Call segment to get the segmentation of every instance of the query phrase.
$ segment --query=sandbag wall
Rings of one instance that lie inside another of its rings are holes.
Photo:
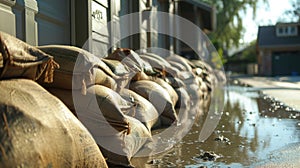
[[[52,95],[42,87],[35,81],[42,78],[44,82],[48,83],[53,81],[53,71],[59,66],[53,59],[53,57],[7,34],[0,32],[0,167],[91,167],[107,167],[106,162],[95,141],[89,132],[82,124],[58,98]]]
[[[173,55],[165,59],[152,53],[139,54],[129,49],[119,48],[109,55],[101,59],[86,51],[77,47],[57,45],[42,46],[35,48],[1,32],[0,60],[1,80],[6,81],[17,78],[27,78],[27,80],[16,81],[19,85],[13,85],[16,90],[24,84],[28,83],[32,85],[27,87],[28,95],[40,92],[50,95],[49,93],[57,97],[56,102],[59,106],[54,108],[53,116],[72,112],[79,120],[73,117],[74,123],[78,125],[83,124],[93,136],[93,140],[89,139],[90,143],[97,143],[100,149],[93,149],[97,157],[102,158],[99,162],[104,165],[115,166],[132,167],[130,160],[151,138],[151,131],[158,128],[168,127],[184,121],[182,116],[178,115],[179,109],[186,109],[187,114],[192,106],[198,110],[197,115],[202,112],[201,108],[209,106],[210,93],[217,81],[213,74],[213,70],[206,64],[200,60],[191,61],[177,55]],[[51,108],[54,104],[43,105],[49,100],[44,100],[37,108]],[[67,132],[66,136],[72,134],[73,130],[59,127],[57,129]],[[10,139],[1,139],[1,145],[9,146]],[[41,120],[49,120],[38,113],[33,114]],[[6,153],[2,153],[0,160],[0,166],[4,160]],[[13,39],[18,42],[6,42],[3,38]],[[75,143],[74,148],[81,149],[80,143]],[[9,126],[3,125],[3,135]],[[5,114],[5,108],[1,108],[1,114]],[[27,66],[25,60],[29,61],[31,66]],[[68,106],[62,110],[57,107]],[[28,59],[21,59],[25,56],[31,57]],[[86,154],[89,159],[95,159]],[[106,162],[102,163],[104,155]],[[90,138],[89,133],[84,136]],[[9,159],[13,163],[15,158]],[[19,112],[11,114],[16,116]],[[30,93],[31,87],[34,92]],[[43,145],[38,146],[43,149]],[[63,119],[58,122],[66,121]],[[18,46],[27,46],[22,48]],[[11,116],[13,121],[15,117]],[[67,145],[67,142],[62,142]]]

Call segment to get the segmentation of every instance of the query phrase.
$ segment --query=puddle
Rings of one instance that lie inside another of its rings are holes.
[[[215,130],[209,138],[203,142],[198,141],[203,121],[205,117],[201,117],[194,125],[188,134],[168,152],[147,158],[134,158],[132,162],[137,162],[144,167],[184,167],[188,168],[209,167],[252,167],[263,161],[269,160],[273,151],[277,151],[283,149],[292,144],[296,144],[300,142],[300,113],[296,112],[280,103],[266,96],[261,95],[256,91],[247,87],[239,86],[228,86],[225,90],[225,104],[221,120]],[[300,150],[293,153],[296,160],[300,160]],[[202,159],[207,155],[213,159]]]

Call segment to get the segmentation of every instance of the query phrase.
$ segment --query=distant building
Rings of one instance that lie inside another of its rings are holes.
[[[257,43],[258,69],[260,75],[272,76],[289,75],[296,75],[300,74],[300,28],[299,30],[300,24],[298,23],[278,23],[274,26],[260,26],[258,32]]]
[[[166,49],[172,51],[177,54],[188,54],[193,55],[192,50],[177,39],[157,33],[157,29],[167,29],[173,32],[174,36],[185,29],[176,24],[176,21],[163,18],[158,18],[154,20],[149,20],[148,16],[144,15],[145,11],[159,11],[179,15],[189,20],[205,31],[212,31],[215,26],[215,15],[214,8],[196,0],[75,0],[0,0],[0,30],[9,33],[33,45],[62,44],[82,47],[89,37],[93,37],[89,42],[90,51],[97,53],[105,52],[109,51],[109,46],[118,47],[126,47],[134,49],[146,49],[152,47],[157,47]],[[120,17],[134,12],[139,12],[139,21],[132,23],[117,24]],[[140,33],[126,38],[119,42],[114,41],[116,38],[126,32],[138,29]],[[200,35],[196,34],[191,38],[195,38],[195,44],[201,51],[201,47]],[[115,23],[105,29],[100,29],[105,23],[111,21]],[[153,33],[147,33],[150,29]],[[102,51],[97,51],[95,45],[97,49]]]

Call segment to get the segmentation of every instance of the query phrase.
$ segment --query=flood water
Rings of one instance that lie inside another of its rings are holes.
[[[291,150],[299,149],[300,139],[300,113],[296,112],[273,99],[269,97],[262,95],[258,92],[248,87],[231,85],[225,88],[225,104],[221,119],[213,133],[203,142],[199,142],[199,137],[205,117],[204,115],[196,122],[189,133],[178,143],[170,150],[164,153],[153,156],[144,161],[143,167],[184,167],[188,168],[209,167],[254,167],[259,163],[269,162],[274,157],[274,153],[278,153],[278,150],[286,149],[290,145],[298,145]],[[288,153],[293,157],[287,156],[287,158],[293,158],[297,161],[300,160],[300,150]],[[206,151],[211,154],[215,154],[213,159],[209,159],[202,157]],[[294,160],[285,160],[285,162],[292,161]]]

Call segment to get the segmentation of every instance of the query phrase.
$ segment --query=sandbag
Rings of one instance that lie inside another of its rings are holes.
[[[107,167],[106,162],[93,138],[87,130],[68,109],[61,101],[53,96],[32,80],[20,79],[15,80],[6,80],[0,81],[0,127],[0,167],[88,167],[92,168],[97,167]]]
[[[171,61],[168,60],[168,61],[171,65],[172,66],[176,68],[181,71],[189,71],[184,67],[186,66],[184,66],[180,63],[179,62]]]
[[[139,72],[143,71],[147,73],[154,73],[150,64],[141,59],[139,55],[135,52],[134,51],[127,48],[118,48],[111,54],[106,57],[106,59],[109,59],[121,61],[124,64],[133,72]]]
[[[103,59],[102,59],[110,68],[115,74],[119,76],[123,76],[126,75],[128,80],[123,80],[124,83],[123,86],[126,86],[130,80],[145,80],[149,79],[148,75],[143,71],[139,71],[135,72],[129,70],[128,66],[117,60]]]
[[[113,78],[115,77],[114,73],[110,69],[105,63],[95,56],[87,51],[77,47],[72,46],[56,45],[50,45],[46,46],[39,46],[38,48],[43,51],[53,56],[56,62],[61,65],[60,69],[54,72],[54,78],[53,83],[42,86],[48,87],[52,87],[64,89],[81,89],[83,94],[85,94],[87,86],[94,84],[93,78],[95,79],[93,72],[93,68],[98,68],[102,70],[107,75]]]
[[[169,94],[163,87],[156,83],[152,81],[142,80],[134,82],[133,81],[130,85],[130,90],[132,90],[140,95],[145,98],[152,103],[160,115],[161,120],[163,125],[169,126],[173,123],[177,121],[178,119],[176,112],[174,108],[174,105]]]
[[[157,78],[153,79],[153,81],[163,87],[168,93],[172,101],[173,105],[175,105],[176,104],[178,100],[178,96],[176,92],[172,86],[167,83],[167,82],[160,78]]]
[[[189,94],[185,88],[181,87],[180,88],[176,88],[175,90],[178,96],[178,100],[175,107],[176,109],[179,108],[179,109],[182,108],[190,108],[191,102],[191,98]]]
[[[148,55],[140,55],[141,58],[145,61],[149,62],[152,67],[157,69],[161,71],[166,75],[164,76],[169,76],[178,77],[180,72],[180,71],[174,67],[170,66],[172,65],[170,64],[166,61],[161,61],[161,59],[157,59],[156,57],[152,57]]]
[[[167,61],[170,62],[168,61],[173,61],[178,63],[185,67],[185,70],[190,72],[192,71],[191,62],[187,59],[181,56],[173,54],[173,55],[166,58]]]
[[[120,133],[110,136],[94,136],[105,158],[107,158],[107,162],[110,168],[111,167],[133,167],[130,161],[130,160],[143,146],[146,142],[151,141],[151,135],[149,131],[141,122],[134,118],[127,116],[126,117],[128,121],[131,126],[131,131],[128,135],[124,135]]]
[[[129,134],[130,130],[130,126],[126,118],[125,119],[125,114],[130,113],[136,109],[133,104],[129,102],[124,99],[116,92],[104,86],[98,85],[93,85],[87,89],[87,94],[83,95],[79,92],[73,90],[72,96],[73,96],[74,109],[76,110],[77,115],[79,119],[89,130],[94,136],[93,132],[101,133],[102,136],[106,136],[113,135],[121,131],[124,134]]]
[[[10,35],[0,31],[0,79],[24,78],[35,80],[39,79],[43,74],[43,78],[42,82],[46,82],[49,83],[53,81],[53,73],[54,69],[58,68],[60,66],[54,62],[53,57],[43,52],[35,47],[31,46],[20,40]]]
[[[137,119],[145,125],[150,132],[152,128],[157,128],[161,125],[158,112],[157,111],[155,108],[148,100],[141,96],[131,90],[127,89],[124,88],[120,93],[121,96],[126,100],[134,104],[135,108],[135,110],[130,113],[126,114],[132,117]]]

